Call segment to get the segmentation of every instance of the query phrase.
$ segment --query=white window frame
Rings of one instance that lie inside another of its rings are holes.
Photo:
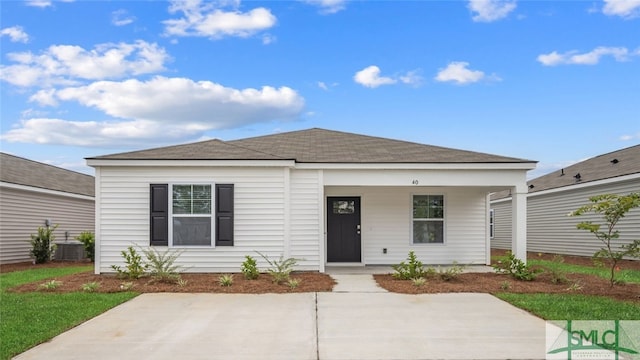
[[[169,217],[168,226],[169,247],[173,248],[194,249],[203,248],[207,249],[211,248],[215,248],[215,183],[192,181],[180,181],[182,182],[169,183],[168,196]],[[209,216],[211,224],[211,240],[210,245],[173,245],[173,239],[174,235],[173,228],[174,217],[173,208],[173,187],[183,185],[207,185],[211,186],[211,214],[176,214],[175,217],[193,217],[200,218]]]
[[[446,236],[447,233],[446,228],[447,208],[448,210],[447,202],[447,198],[446,194],[442,193],[412,193],[410,197],[410,235],[411,233],[410,242],[410,246],[441,246],[445,245],[447,241]],[[413,214],[413,204],[415,196],[442,196],[443,200],[443,215],[442,219],[434,218],[422,219],[417,221],[442,221],[442,226],[443,232],[442,237],[443,241],[439,242],[429,243],[430,242],[422,243],[418,243],[414,241],[414,222],[415,220]]]

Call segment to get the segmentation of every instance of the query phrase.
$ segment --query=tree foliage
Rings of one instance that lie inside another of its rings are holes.
[[[600,224],[589,221],[580,222],[576,225],[578,229],[589,231],[603,244],[602,248],[596,252],[593,256],[594,261],[601,264],[605,263],[610,266],[610,281],[612,286],[616,283],[615,274],[618,263],[625,257],[640,257],[640,240],[635,240],[630,243],[616,246],[614,241],[620,237],[620,232],[616,230],[616,226],[625,216],[630,210],[640,207],[640,193],[631,193],[627,195],[607,194],[594,196],[589,198],[591,203],[583,206],[570,213],[569,216],[577,216],[589,213],[594,213],[602,216],[605,224]]]

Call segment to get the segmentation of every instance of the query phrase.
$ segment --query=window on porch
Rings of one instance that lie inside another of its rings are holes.
[[[412,236],[414,244],[433,243],[444,243],[444,195],[413,195],[413,202]]]

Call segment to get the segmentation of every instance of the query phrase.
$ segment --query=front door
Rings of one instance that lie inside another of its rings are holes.
[[[361,240],[360,205],[360,197],[327,197],[327,262],[361,262]]]

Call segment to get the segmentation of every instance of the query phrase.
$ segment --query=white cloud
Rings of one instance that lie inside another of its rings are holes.
[[[302,0],[306,3],[319,7],[322,14],[333,14],[345,9],[346,0]]]
[[[620,136],[620,140],[623,141],[628,141],[636,139],[640,139],[640,132],[639,132],[635,134],[627,134]]]
[[[405,74],[391,77],[389,76],[380,76],[381,71],[379,67],[374,65],[371,65],[357,72],[356,73],[353,78],[355,82],[366,87],[375,88],[384,85],[391,85],[399,82],[412,85],[420,85],[422,82],[422,78],[419,74],[419,70],[410,71]]]
[[[399,79],[402,83],[411,85],[416,86],[418,86],[422,84],[424,79],[423,78],[420,74],[420,70],[413,70],[415,71],[410,71],[405,74],[400,76]]]
[[[460,85],[472,83],[480,81],[485,78],[485,73],[481,71],[468,69],[469,63],[467,62],[450,62],[446,68],[441,68],[435,78],[436,81],[443,82],[453,82]],[[500,79],[494,76],[494,79],[498,80]]]
[[[317,83],[318,87],[322,89],[323,90],[327,91],[329,90],[328,86],[323,82],[321,81]]]
[[[120,10],[113,11],[111,15],[111,20],[113,25],[118,26],[123,26],[128,25],[134,22],[137,19],[133,16],[128,14],[127,10],[123,9],[118,9]]]
[[[7,54],[7,58],[17,64],[5,66],[0,66],[0,79],[17,86],[27,87],[36,85],[41,87],[45,87],[58,84],[65,85],[75,84],[80,80],[95,80],[121,78],[126,76],[153,73],[164,70],[164,64],[169,58],[165,50],[156,44],[152,44],[139,40],[134,43],[104,44],[98,45],[92,50],[86,50],[82,47],[69,45],[57,45],[51,46],[40,54],[36,55],[30,52],[12,53]]]
[[[52,6],[52,1],[50,0],[27,0],[26,3],[27,6],[38,7],[43,8],[47,7]]]
[[[169,13],[182,13],[183,17],[163,21],[166,35],[175,36],[187,36],[206,37],[217,39],[225,36],[248,37],[266,29],[273,27],[276,23],[276,17],[267,9],[262,7],[253,9],[247,12],[242,12],[235,9],[231,11],[223,11],[219,7],[231,5],[239,6],[239,1],[225,2],[203,2],[199,0],[192,0],[186,1],[176,0],[171,2]]]
[[[49,144],[60,144],[86,146],[104,146],[133,144],[141,142],[176,141],[202,136],[205,131],[236,127],[254,123],[292,120],[298,118],[304,109],[304,99],[293,89],[286,87],[277,88],[266,86],[259,89],[234,89],[207,81],[198,82],[183,78],[157,77],[148,81],[128,80],[120,82],[102,81],[79,87],[70,87],[59,90],[40,90],[31,100],[46,105],[62,101],[75,101],[84,106],[99,110],[118,120],[104,122],[94,121],[71,121],[55,118],[35,118],[23,120],[18,127],[7,132],[0,137],[4,141]]]
[[[7,36],[9,37],[11,42],[17,42],[26,43],[29,41],[29,37],[27,33],[26,33],[21,26],[15,26],[11,27],[3,28],[0,32],[0,37]]]
[[[546,66],[553,66],[565,64],[590,65],[598,64],[600,60],[603,56],[612,56],[617,62],[627,61],[631,55],[628,49],[623,47],[598,47],[589,52],[580,54],[575,51],[570,51],[562,54],[555,51],[548,54],[542,54],[537,57],[537,61]]]
[[[277,39],[276,37],[270,34],[264,34],[262,37],[262,41],[263,45],[268,45],[274,43]]]
[[[394,79],[389,77],[380,76],[381,71],[379,67],[374,65],[371,65],[357,72],[354,76],[354,81],[366,87],[375,88],[382,85],[386,85],[393,84],[398,81]]]
[[[607,15],[614,16],[619,16],[625,18],[634,18],[640,16],[640,0],[604,0],[605,4],[603,8],[603,13]]]
[[[472,11],[473,14],[472,19],[477,22],[492,22],[507,17],[509,13],[513,11],[517,7],[515,0],[469,0],[468,9]]]

